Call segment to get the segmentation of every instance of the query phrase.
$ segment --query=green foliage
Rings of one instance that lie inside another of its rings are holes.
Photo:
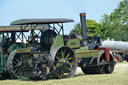
[[[89,20],[89,18],[86,22],[87,26],[87,30],[90,31],[92,31],[96,33],[92,33],[88,32],[87,35],[90,36],[97,35],[101,37],[103,39],[107,39],[108,37],[116,40],[128,41],[128,0],[124,0],[122,1],[121,1],[117,8],[113,11],[110,15],[104,14],[101,20],[101,23],[100,24],[93,20]],[[70,35],[73,34],[77,34],[81,35],[81,28],[80,23],[77,23],[72,30],[71,29]]]
[[[74,28],[72,29],[69,35],[76,34],[81,34],[81,28],[80,23],[76,23],[78,24],[75,24]]]
[[[100,37],[103,39],[105,39],[109,37],[114,39],[117,40],[127,41],[128,39],[128,0],[124,0],[122,1],[121,1],[117,8],[109,15],[104,14],[104,15],[101,21],[101,26]]]
[[[88,34],[87,35],[89,36],[98,35],[100,31],[100,24],[98,23],[94,20],[87,19],[86,21],[87,27],[87,31],[90,31],[86,33]],[[76,34],[81,35],[81,28],[80,23],[77,23],[72,30],[71,29],[70,36],[72,34]]]

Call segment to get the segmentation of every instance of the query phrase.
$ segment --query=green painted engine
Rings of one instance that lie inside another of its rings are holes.
[[[5,38],[1,44],[3,44],[1,47],[1,68],[0,70],[1,78],[14,78],[33,79],[38,79],[57,78],[68,78],[73,76],[76,70],[77,64],[76,58],[74,53],[72,49],[64,44],[64,39],[62,35],[58,35],[52,30],[44,30],[46,31],[41,31],[41,36],[39,37],[40,41],[39,43],[35,41],[29,42],[25,44],[26,43],[20,42],[21,43],[14,41],[16,42],[11,43],[12,40],[11,37],[9,39],[11,40],[7,42],[9,43],[5,43]],[[6,45],[11,42],[10,46]],[[6,49],[4,48],[5,46],[6,48]]]

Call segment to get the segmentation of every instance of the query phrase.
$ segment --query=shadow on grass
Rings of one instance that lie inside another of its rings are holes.
[[[85,76],[85,74],[77,74],[72,77],[74,77]]]
[[[22,77],[17,79],[12,79],[6,78],[8,79],[1,79],[0,77],[0,81],[7,80],[13,80],[26,81],[35,81],[33,82],[43,81],[56,80],[61,80],[58,78],[50,78],[42,80],[43,79],[33,79]],[[103,74],[89,74],[77,73],[79,74],[75,74],[72,78],[76,78],[82,76],[90,76],[101,75],[105,75]],[[66,79],[65,77],[64,79]]]

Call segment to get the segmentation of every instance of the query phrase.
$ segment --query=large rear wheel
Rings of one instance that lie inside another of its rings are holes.
[[[27,78],[31,77],[32,73],[32,69],[31,64],[32,66],[32,60],[30,56],[26,54],[27,55],[17,54],[16,55],[16,50],[12,52],[9,56],[7,64],[8,70],[10,74],[13,78]]]
[[[58,78],[69,78],[73,76],[74,76],[75,72],[76,72],[77,64],[76,58],[74,53],[71,48],[70,48],[66,46],[63,46],[58,49],[57,50],[55,56],[54,69],[56,69],[62,67],[63,67],[63,68],[59,70],[56,74]]]

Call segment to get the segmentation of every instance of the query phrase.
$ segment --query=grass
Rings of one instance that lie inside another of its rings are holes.
[[[104,74],[100,75],[102,74],[94,75],[84,75],[82,72],[78,71],[75,76],[75,77],[67,79],[57,79],[42,81],[31,81],[15,80],[0,80],[0,85],[128,85],[128,63],[124,62],[122,63],[117,63],[117,64],[113,73],[111,74]]]

